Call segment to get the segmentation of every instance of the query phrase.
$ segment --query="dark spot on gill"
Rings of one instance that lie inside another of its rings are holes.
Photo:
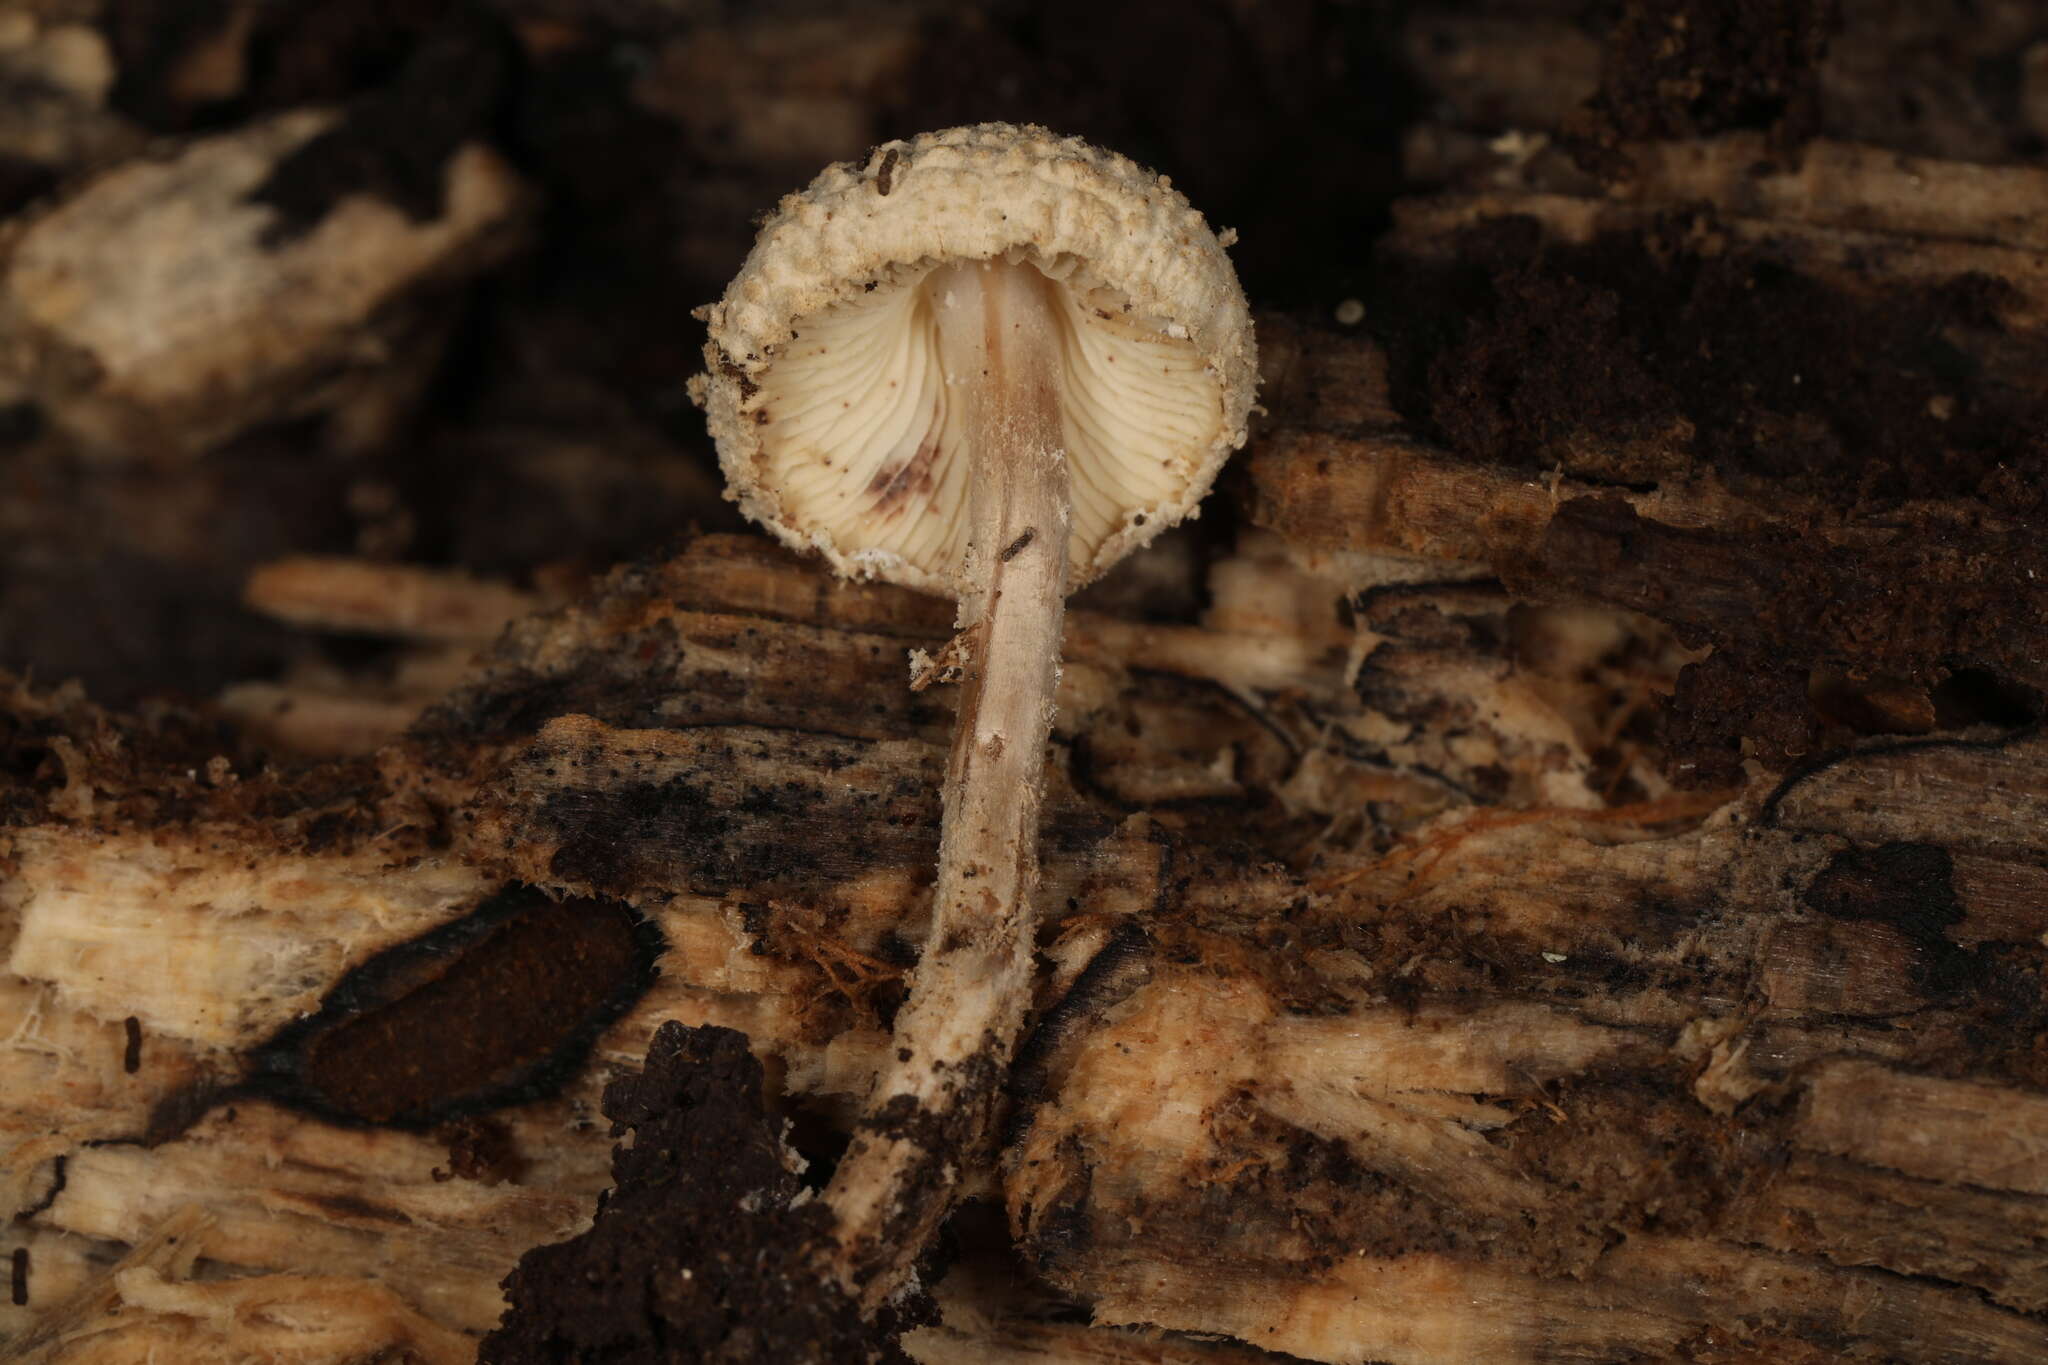
[[[123,1058],[123,1069],[128,1074],[134,1074],[140,1069],[141,1061],[142,1034],[139,1019],[134,1016],[129,1016],[124,1019],[125,1044]]]
[[[29,1301],[28,1279],[30,1271],[30,1252],[26,1247],[13,1249],[11,1260],[11,1301],[14,1306],[26,1306]]]
[[[876,473],[866,490],[876,512],[887,513],[901,508],[913,494],[929,494],[936,485],[931,471],[939,453],[938,439],[934,434],[921,443],[910,459],[892,467],[886,465]],[[935,430],[938,424],[936,411],[932,422]]]

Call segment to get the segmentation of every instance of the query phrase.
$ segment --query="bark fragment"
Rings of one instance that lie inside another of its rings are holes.
[[[307,109],[191,144],[164,159],[132,162],[101,175],[10,235],[0,298],[13,335],[4,371],[86,450],[110,458],[188,459],[264,422],[339,412],[346,444],[360,450],[386,439],[426,376],[447,329],[420,301],[502,258],[515,242],[524,207],[518,182],[496,152],[472,145],[448,161],[447,212],[424,223],[367,196],[337,203],[312,233],[278,245],[264,237],[277,212],[249,198],[281,161],[334,126],[333,114]],[[80,294],[78,279],[94,280],[94,293]]]

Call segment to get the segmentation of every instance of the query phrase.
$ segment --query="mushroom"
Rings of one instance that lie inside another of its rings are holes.
[[[965,1159],[982,1140],[1030,998],[1040,796],[1056,686],[1065,596],[1194,511],[1229,453],[1243,443],[1255,382],[1255,350],[1247,305],[1219,238],[1167,179],[1081,140],[994,122],[882,144],[862,164],[838,163],[778,207],[721,300],[699,314],[709,324],[708,371],[695,388],[718,446],[730,499],[789,545],[821,553],[836,569],[957,598],[960,634],[946,653],[963,682],[943,793],[943,822],[931,927],[883,1072],[826,1196],[838,1220],[837,1278],[871,1308],[891,1295],[951,1205]]]

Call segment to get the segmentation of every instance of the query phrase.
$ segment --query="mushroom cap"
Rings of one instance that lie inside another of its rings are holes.
[[[1251,316],[1221,241],[1170,182],[1123,157],[1041,128],[990,122],[882,144],[861,163],[837,163],[779,205],[721,300],[699,313],[710,325],[706,373],[693,387],[718,446],[731,500],[793,547],[818,550],[840,571],[958,597],[968,523],[969,456],[961,401],[947,390],[925,279],[942,264],[1002,260],[1033,265],[1051,280],[1065,369],[1062,415],[1073,507],[1068,587],[1075,589],[1195,510],[1229,453],[1243,444],[1257,376]]]

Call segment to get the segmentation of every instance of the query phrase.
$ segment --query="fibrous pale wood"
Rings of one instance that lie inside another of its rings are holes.
[[[46,1310],[32,1329],[10,1343],[6,1358],[21,1365],[45,1365],[57,1361],[101,1365],[166,1358],[203,1365],[260,1359],[342,1363],[394,1355],[426,1365],[459,1365],[474,1358],[473,1345],[461,1334],[430,1321],[389,1290],[352,1277],[274,1274],[204,1282],[192,1276],[193,1264],[214,1231],[214,1218],[199,1205],[186,1205],[137,1238],[121,1258],[96,1271]]]
[[[2038,1311],[2048,1284],[2028,1239],[2041,1212],[2033,1172],[2040,919],[2006,926],[1969,952],[1913,914],[1970,923],[1975,907],[1953,898],[1948,851],[1981,840],[1968,813],[1950,814],[1903,765],[1886,804],[1920,818],[1906,841],[1858,845],[1809,817],[1794,827],[1746,802],[1659,832],[1561,813],[1523,821],[1479,815],[1333,891],[1331,945],[1316,964],[1358,1003],[1316,1017],[1272,989],[1270,971],[1180,967],[1173,934],[1090,1009],[1104,1023],[1052,1052],[1054,1090],[1008,1155],[1010,1208],[1043,1274],[1095,1297],[1100,1317],[1229,1332],[1319,1360],[1600,1359],[1686,1348],[1738,1321],[1901,1358],[2022,1359],[2044,1349],[2043,1324],[1984,1302]],[[1998,748],[1931,750],[1986,758],[1979,777],[2042,762],[2042,745],[2017,740]],[[1937,874],[1908,894],[1878,887],[1922,858]],[[2001,879],[2029,885],[2040,875],[2030,853]],[[2020,819],[2032,797],[2009,780],[2001,788]],[[1867,1278],[1866,1266],[1925,1281]]]

